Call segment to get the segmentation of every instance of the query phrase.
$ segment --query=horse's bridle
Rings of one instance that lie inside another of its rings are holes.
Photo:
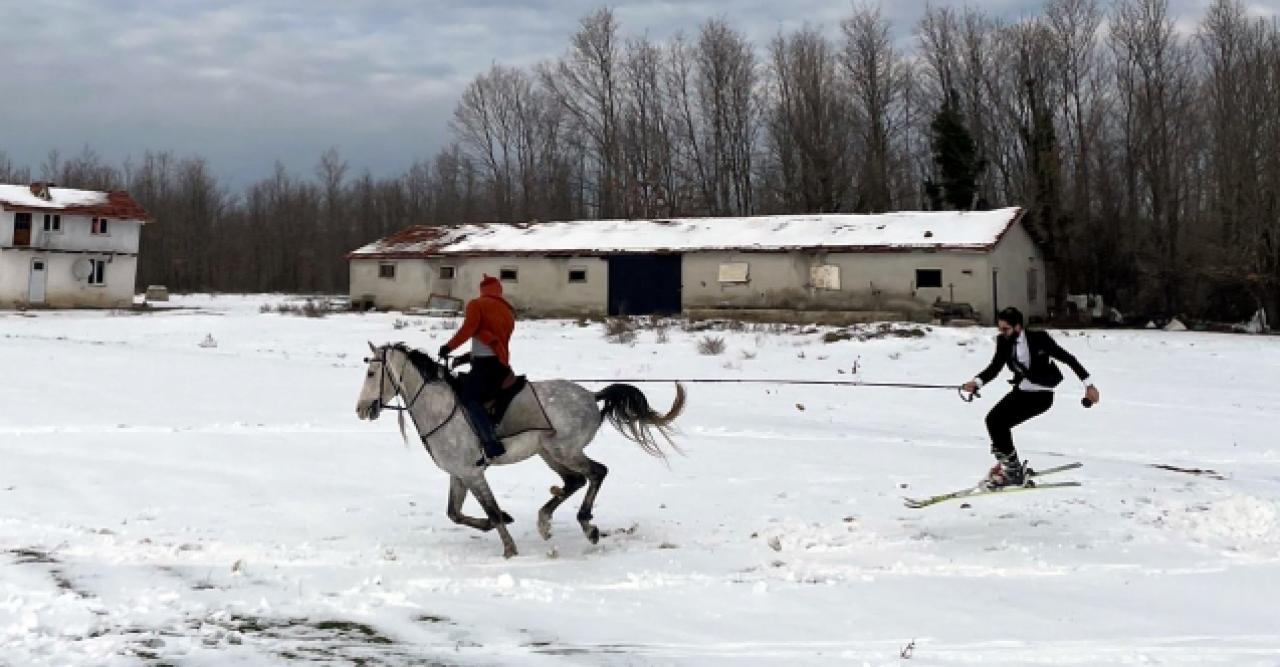
[[[396,392],[396,396],[404,400],[405,395],[403,384],[387,371],[388,364],[387,357],[389,346],[385,345],[375,351],[380,352],[380,357],[370,357],[365,359],[366,363],[379,363],[381,377],[379,383],[379,389],[377,398],[375,402],[379,410],[386,409],[402,412],[408,412],[416,402],[428,383],[424,381],[413,397],[406,402],[404,406],[399,406],[385,403],[382,398],[382,383],[389,380]],[[403,370],[409,364],[408,356],[402,366],[399,377],[403,378]]]
[[[403,417],[407,412],[425,445],[427,437],[440,429],[451,420],[458,410],[458,403],[455,398],[453,409],[443,422],[428,432],[424,432],[416,420],[411,409],[429,383],[425,377],[417,392],[401,406],[394,405],[383,402],[381,389],[383,381],[389,380],[396,392],[396,396],[405,401],[405,395],[403,384],[387,371],[388,364],[386,356],[391,345],[384,345],[373,350],[380,354],[380,358],[370,357],[365,359],[366,363],[379,363],[381,376],[379,383],[378,395],[375,401],[378,410],[386,409],[399,412],[398,419],[403,437],[404,433]],[[411,361],[406,353],[406,357],[398,377],[403,378],[403,371]]]

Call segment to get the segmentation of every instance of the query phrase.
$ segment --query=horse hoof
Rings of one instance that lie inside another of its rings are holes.
[[[550,486],[550,494],[554,497],[561,497],[565,495],[563,489],[558,486]]]
[[[549,522],[539,522],[538,527],[538,531],[541,537],[545,540],[551,540],[551,528]]]
[[[501,514],[502,518],[504,524],[509,524],[514,523],[514,519],[507,513],[504,510]]]
[[[514,548],[508,548],[504,550],[504,559],[509,559],[517,555],[517,550]]]
[[[590,531],[587,536],[588,540],[593,544],[597,544],[599,540],[600,536],[600,530],[596,527],[592,527]]]

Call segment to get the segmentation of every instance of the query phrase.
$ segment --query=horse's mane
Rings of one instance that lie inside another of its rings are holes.
[[[428,353],[420,349],[412,347],[403,342],[397,342],[390,345],[390,347],[404,353],[414,365],[427,382],[453,379],[443,365],[434,361]]]

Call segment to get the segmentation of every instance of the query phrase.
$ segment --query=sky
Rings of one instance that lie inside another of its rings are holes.
[[[310,175],[321,152],[335,147],[355,171],[370,170],[376,177],[401,173],[416,159],[428,157],[450,141],[448,122],[455,102],[469,80],[495,63],[525,67],[562,54],[580,19],[602,5],[588,0],[475,0],[453,3],[436,0],[39,0],[0,0],[0,151],[36,172],[51,148],[69,156],[88,146],[114,164],[152,149],[205,157],[223,180],[239,186],[268,175],[277,159],[293,172]],[[775,34],[809,24],[834,35],[853,4],[837,0],[700,0],[682,1],[614,2],[624,36],[646,34],[661,41],[680,31],[692,34],[708,18],[725,18],[761,47]],[[905,45],[925,7],[924,1],[900,0],[881,5]],[[1013,20],[1039,12],[1041,0],[971,0],[968,4]],[[1174,0],[1174,14],[1195,20],[1210,0]],[[1275,15],[1280,0],[1252,0],[1253,12]],[[962,6],[962,1],[934,0],[935,5]]]

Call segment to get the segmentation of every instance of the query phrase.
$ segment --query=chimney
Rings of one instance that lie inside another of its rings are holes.
[[[46,201],[52,201],[50,189],[56,185],[54,183],[42,181],[32,182],[30,186],[30,190],[33,195]]]

